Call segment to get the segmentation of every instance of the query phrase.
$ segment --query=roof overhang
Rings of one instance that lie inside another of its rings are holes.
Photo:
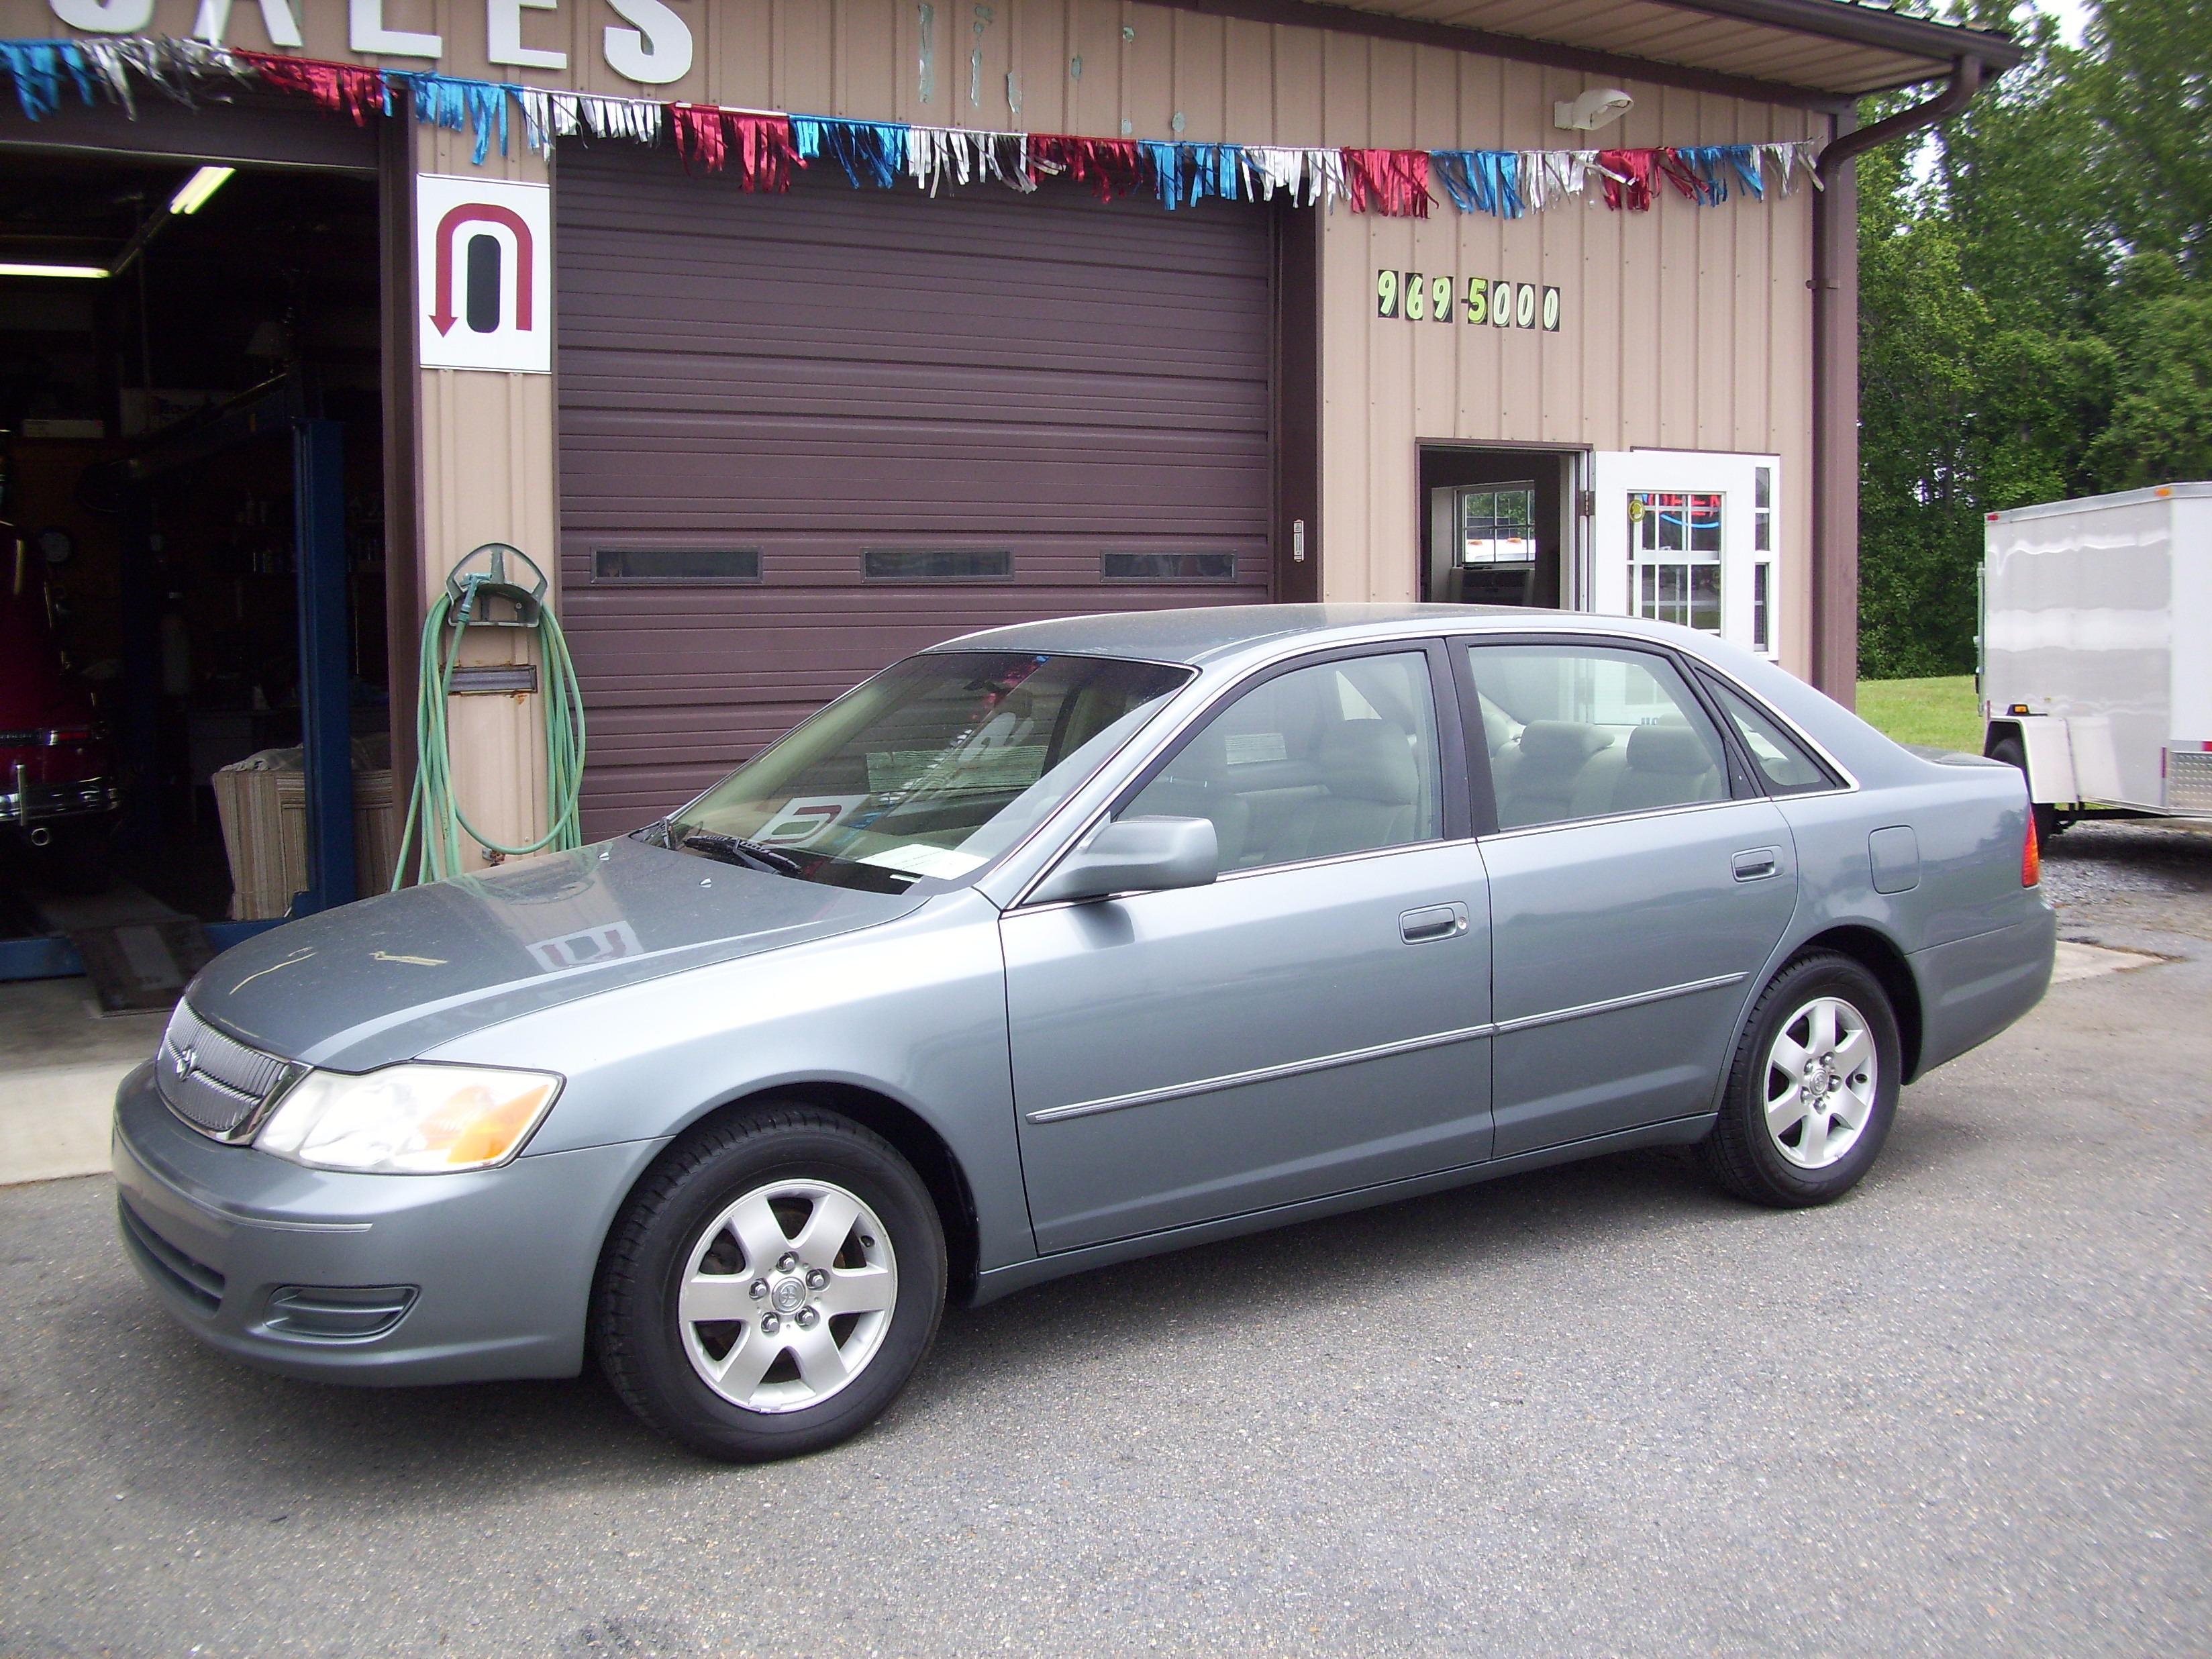
[[[1680,86],[1754,100],[1829,109],[1849,107],[1862,95],[1943,79],[1964,58],[1978,61],[1989,80],[2021,62],[2025,51],[2005,34],[1929,21],[1856,0],[1173,0],[1183,9],[1259,21],[1297,25],[1441,46],[1608,77]]]

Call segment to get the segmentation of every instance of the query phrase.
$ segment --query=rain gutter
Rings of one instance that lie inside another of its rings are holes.
[[[2003,55],[1957,57],[1945,86],[1934,96],[1861,129],[1849,112],[1832,117],[1833,136],[1819,157],[1813,244],[1813,418],[1811,678],[1816,687],[1847,708],[1855,706],[1857,665],[1858,585],[1858,460],[1857,210],[1855,158],[1877,146],[1925,130],[1963,111],[1987,81],[2020,60],[2020,51],[2007,41]]]

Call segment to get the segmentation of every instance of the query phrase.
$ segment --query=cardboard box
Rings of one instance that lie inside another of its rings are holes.
[[[250,763],[218,770],[211,777],[234,886],[228,914],[233,920],[281,919],[307,884],[307,817],[304,775],[299,771],[252,768]],[[354,811],[357,872],[356,896],[368,896],[388,889],[398,854],[398,820],[390,769],[354,771]]]

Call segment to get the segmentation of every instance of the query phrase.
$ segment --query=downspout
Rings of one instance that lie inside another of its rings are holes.
[[[1857,204],[1854,161],[1858,154],[1944,121],[1965,108],[1984,82],[1985,64],[1977,57],[1956,58],[1948,82],[1935,97],[1860,129],[1849,111],[1834,117],[1834,134],[1819,158],[1813,246],[1813,554],[1811,669],[1814,686],[1847,708],[1854,707],[1857,674],[1858,483]]]

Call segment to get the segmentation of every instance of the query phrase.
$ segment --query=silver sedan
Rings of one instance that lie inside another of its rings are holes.
[[[189,1330],[240,1358],[300,1376],[380,1384],[572,1375],[591,1354],[644,1419],[708,1455],[757,1460],[831,1445],[879,1414],[923,1359],[948,1297],[974,1304],[1081,1269],[1626,1147],[1685,1145],[1726,1189],[1771,1206],[1816,1205],[1850,1190],[1877,1158],[1905,1084],[2004,1029],[2042,995],[2055,942],[2020,774],[1978,757],[1907,752],[1776,667],[1688,630],[1595,617],[1443,606],[1217,609],[1041,623],[967,636],[885,669],[665,819],[617,840],[373,900],[289,925],[227,953],[194,981],[155,1059],[121,1087],[113,1143],[122,1239],[145,1279]]]

